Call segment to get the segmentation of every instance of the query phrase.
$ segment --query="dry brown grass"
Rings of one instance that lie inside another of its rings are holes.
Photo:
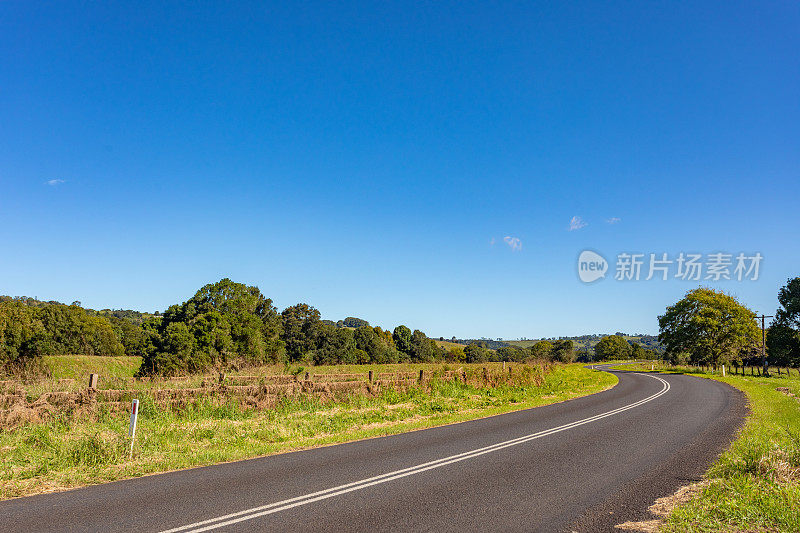
[[[671,495],[660,498],[652,505],[648,509],[656,518],[644,521],[628,521],[615,526],[617,529],[647,533],[657,533],[660,529],[665,520],[676,507],[689,501],[697,495],[704,487],[708,485],[708,481],[703,481],[680,487],[676,492]]]

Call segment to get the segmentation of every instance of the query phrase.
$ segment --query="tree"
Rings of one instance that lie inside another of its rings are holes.
[[[413,361],[427,363],[432,362],[440,357],[440,351],[435,341],[427,337],[424,333],[419,330],[415,330],[412,335],[411,340],[411,353]]]
[[[412,336],[411,330],[406,325],[400,325],[395,328],[392,336],[397,350],[406,355],[411,356],[413,350],[411,342]]]
[[[164,329],[159,345],[159,349],[143,361],[143,365],[148,364],[151,370],[163,375],[173,375],[185,372],[197,372],[206,368],[211,362],[208,355],[196,349],[196,341],[185,322],[171,322]]]
[[[775,364],[789,366],[800,366],[800,276],[787,280],[787,284],[779,290],[778,299],[780,306],[768,331],[766,340],[770,361]]]
[[[144,356],[140,374],[154,373],[163,374],[201,371],[212,365],[223,368],[233,359],[240,359],[254,363],[260,363],[277,360],[281,355],[282,343],[279,337],[281,319],[271,300],[263,296],[257,287],[236,283],[226,278],[216,283],[208,284],[196,292],[194,296],[185,302],[171,306],[160,318],[156,317],[147,325],[142,326],[141,350]],[[175,339],[183,336],[183,326],[192,338],[192,343],[178,343]],[[180,328],[174,324],[183,324]]]
[[[375,329],[366,324],[354,330],[354,335],[356,348],[362,350],[368,354],[369,360],[378,363],[387,361],[387,352],[389,348],[388,344],[385,342],[385,338],[378,334]]]
[[[595,360],[628,359],[631,355],[631,346],[622,336],[616,335],[611,335],[602,338],[595,347]]]
[[[635,360],[648,359],[652,359],[652,351],[644,349],[640,343],[630,342],[631,352],[630,357]]]
[[[496,349],[496,356],[499,361],[517,362],[521,362],[527,359],[529,355],[528,351],[516,346],[504,346]]]
[[[452,362],[458,363],[466,361],[466,357],[464,349],[457,346],[453,346],[448,349],[446,356],[447,361]]]
[[[314,340],[315,330],[320,320],[320,314],[318,310],[304,303],[302,303],[286,308],[281,314],[283,330],[282,339],[285,343],[286,353],[290,361],[295,361],[300,360],[303,356],[314,348]]]
[[[479,343],[471,343],[464,348],[464,352],[467,363],[482,363],[489,360],[489,351],[484,346]]]
[[[553,346],[552,353],[552,360],[564,363],[571,363],[575,357],[574,345],[572,340],[566,339],[567,340],[556,341]]]
[[[760,337],[760,333],[755,321],[755,314],[730,295],[707,288],[698,288],[687,293],[685,297],[675,304],[667,308],[665,314],[659,317],[660,334],[658,339],[665,345],[667,356],[678,356],[682,353],[687,354],[691,364],[705,364],[718,365],[740,360],[742,352],[758,342]]]
[[[543,340],[537,342],[531,346],[531,357],[534,359],[550,359],[553,351],[553,344],[549,341]]]
[[[355,317],[346,317],[342,322],[343,327],[355,328],[359,328],[365,326],[369,326],[369,322],[365,320]]]
[[[320,324],[317,331],[316,346],[314,353],[314,364],[323,364],[356,363],[355,358],[354,351],[356,347],[353,330],[345,328],[337,328],[334,326],[324,324]]]

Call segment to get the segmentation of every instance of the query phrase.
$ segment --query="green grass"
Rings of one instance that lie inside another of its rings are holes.
[[[287,399],[273,409],[257,411],[244,409],[236,402],[220,403],[210,399],[193,407],[178,411],[157,407],[148,396],[143,395],[133,461],[127,459],[128,415],[101,412],[95,420],[60,418],[41,424],[24,426],[10,431],[0,431],[0,499],[31,494],[185,468],[385,435],[468,420],[557,402],[607,389],[617,382],[616,376],[573,365],[556,365],[546,376],[541,386],[529,385],[520,386],[502,385],[495,388],[479,388],[456,381],[433,381],[429,388],[414,387],[407,391],[386,390],[377,397],[355,396],[328,402],[307,398]]]
[[[88,383],[88,375],[96,372],[105,378],[126,378],[133,377],[141,365],[141,358],[124,356],[117,357],[74,355],[66,355],[62,356],[43,356],[43,363],[49,370],[51,379],[72,379]]]
[[[745,392],[749,401],[751,412],[745,425],[732,445],[713,465],[707,474],[709,485],[695,498],[674,510],[663,526],[663,531],[676,532],[758,531],[795,532],[800,531],[800,401],[776,390],[782,386],[800,397],[800,381],[795,374],[789,378],[785,376],[772,378],[711,374],[685,368],[665,367],[661,365],[662,370],[677,371],[725,382]],[[618,368],[626,370],[650,370],[648,362],[639,368],[629,365]]]

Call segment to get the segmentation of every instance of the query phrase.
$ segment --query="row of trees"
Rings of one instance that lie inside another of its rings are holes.
[[[117,327],[107,318],[89,312],[75,304],[69,306],[55,302],[40,302],[29,299],[14,299],[6,297],[0,299],[0,367],[18,364],[42,355],[69,354],[110,355],[123,355],[126,349],[121,340],[128,338],[121,328]]]
[[[141,342],[136,348],[144,357],[141,373],[169,374],[200,371],[211,366],[223,367],[234,360],[261,363],[286,361],[314,364],[346,364],[447,361],[459,362],[522,361],[534,358],[570,362],[575,357],[572,341],[539,342],[530,349],[506,347],[491,351],[482,341],[463,347],[455,345],[445,349],[421,332],[400,324],[392,331],[370,326],[365,320],[351,317],[337,323],[321,320],[319,310],[303,303],[288,307],[279,314],[270,299],[264,297],[256,287],[250,287],[224,279],[217,283],[205,286],[186,302],[170,307],[160,318],[156,317],[144,322]]]
[[[288,307],[279,313],[271,300],[263,295],[258,288],[224,279],[203,287],[189,300],[169,307],[162,315],[118,310],[94,311],[80,307],[80,301],[69,305],[26,298],[0,297],[0,366],[23,362],[44,355],[70,354],[142,356],[143,363],[139,373],[169,375],[243,363],[300,362],[311,364],[343,364],[447,361],[477,363],[491,361],[525,361],[533,358],[567,362],[574,360],[576,354],[571,340],[541,341],[529,348],[503,346],[496,350],[491,349],[487,342],[479,341],[463,346],[453,343],[444,348],[421,332],[401,325],[391,331],[372,326],[365,320],[353,317],[337,322],[321,320],[319,310],[303,303]]]

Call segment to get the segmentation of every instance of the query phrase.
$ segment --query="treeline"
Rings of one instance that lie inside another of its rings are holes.
[[[44,355],[70,354],[107,355],[124,355],[125,347],[120,340],[126,336],[124,327],[116,327],[109,319],[87,311],[75,304],[66,305],[55,302],[42,302],[29,298],[0,297],[0,366],[23,362]]]
[[[540,340],[528,348],[484,339],[471,341],[465,345],[435,341],[421,331],[401,325],[390,331],[371,326],[365,319],[349,317],[336,322],[321,319],[319,310],[303,302],[280,311],[256,288],[224,279],[203,287],[189,300],[169,307],[163,314],[123,310],[87,310],[76,301],[69,305],[23,297],[0,297],[0,370],[24,364],[44,355],[78,354],[116,356],[120,355],[139,356],[143,359],[140,374],[170,375],[196,372],[233,365],[296,362],[308,364],[349,364],[445,361],[475,363],[494,361],[524,361],[532,359],[566,362],[619,358],[651,358],[652,351],[618,336],[604,337],[593,351],[577,350],[572,339]]]
[[[492,350],[479,341],[464,347],[457,346],[443,347],[420,330],[413,330],[401,324],[391,331],[372,326],[365,320],[352,317],[336,322],[322,320],[318,310],[304,303],[291,306],[278,313],[271,300],[262,295],[258,289],[224,279],[201,288],[189,301],[171,307],[160,317],[154,317],[142,323],[143,341],[139,348],[144,358],[141,374],[171,374],[201,371],[210,367],[223,367],[235,361],[257,364],[281,362],[298,362],[315,365],[450,361],[455,362],[520,361],[533,358],[571,361],[575,355],[571,342],[541,343],[529,350],[511,347]]]
[[[199,372],[212,368],[224,368],[230,365],[299,362],[310,364],[348,364],[449,361],[458,362],[523,361],[531,358],[570,361],[575,357],[571,341],[541,342],[529,349],[507,346],[492,351],[485,342],[475,342],[467,346],[442,346],[422,332],[400,325],[390,331],[372,326],[365,320],[351,316],[337,322],[322,320],[317,309],[303,302],[280,311],[255,287],[224,279],[203,287],[189,300],[169,307],[163,314],[121,310],[85,310],[78,301],[70,305],[27,298],[0,297],[0,366],[6,369],[32,361],[44,355],[78,354],[116,356],[120,355],[139,356],[143,359],[140,374],[170,375]]]

